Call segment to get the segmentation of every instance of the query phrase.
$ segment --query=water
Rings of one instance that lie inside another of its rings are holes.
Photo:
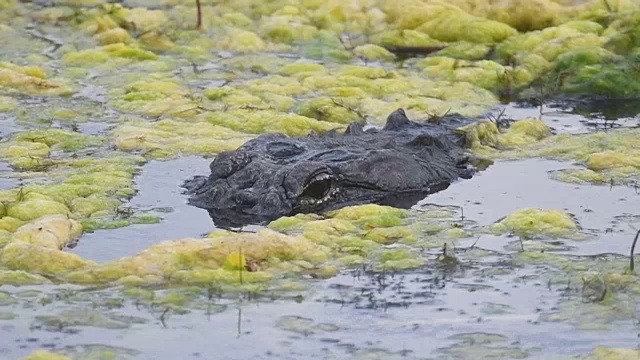
[[[579,223],[585,230],[599,235],[592,240],[571,243],[577,249],[576,254],[589,255],[606,252],[628,254],[635,231],[631,226],[640,227],[640,217],[621,222],[618,218],[627,214],[636,214],[640,206],[640,195],[634,188],[619,186],[577,185],[560,182],[550,178],[549,172],[563,169],[578,168],[570,163],[543,159],[528,159],[515,161],[499,161],[471,179],[454,183],[445,191],[431,195],[418,204],[453,205],[463,207],[465,216],[485,225],[495,222],[519,209],[528,208],[552,209],[566,211],[575,216]]]
[[[210,232],[215,229],[207,212],[186,204],[186,196],[182,194],[181,182],[196,174],[204,174],[208,172],[210,160],[197,157],[185,157],[177,160],[165,161],[151,161],[145,165],[143,171],[136,179],[139,191],[131,201],[130,206],[137,209],[154,210],[163,220],[158,224],[149,224],[133,225],[122,228],[106,231],[100,231],[83,235],[78,245],[70,251],[88,259],[100,262],[104,262],[122,257],[134,255],[146,248],[161,241],[191,237],[199,237]]]
[[[328,280],[307,280],[298,296],[268,292],[256,299],[241,295],[210,299],[205,295],[198,296],[187,314],[179,314],[167,307],[142,304],[123,296],[118,287],[89,289],[71,285],[27,287],[3,286],[1,290],[18,300],[17,305],[0,306],[0,316],[15,316],[15,320],[0,320],[0,359],[20,358],[42,347],[79,355],[99,346],[110,349],[123,359],[350,359],[379,358],[383,359],[518,358],[525,355],[533,359],[563,358],[592,351],[594,344],[615,347],[634,347],[639,333],[631,320],[612,324],[615,329],[582,330],[568,323],[541,321],[540,315],[557,313],[559,300],[579,296],[581,284],[571,284],[565,289],[547,284],[546,276],[553,270],[547,266],[531,265],[516,268],[511,265],[512,253],[509,247],[516,239],[500,236],[482,235],[476,244],[476,248],[494,251],[493,255],[475,258],[459,252],[462,266],[454,271],[436,267],[437,252],[432,252],[425,268],[384,277],[346,272]],[[590,255],[604,253],[628,254],[635,227],[639,227],[640,197],[632,187],[565,184],[551,179],[549,172],[578,167],[572,163],[540,159],[498,161],[469,180],[458,181],[442,192],[431,195],[416,205],[433,204],[458,206],[464,209],[464,216],[482,225],[489,225],[518,209],[529,207],[564,210],[573,214],[585,231],[593,235],[592,239],[569,242],[571,255]],[[66,250],[95,261],[102,262],[133,255],[159,242],[203,235],[216,230],[207,212],[187,205],[180,184],[192,175],[207,174],[210,159],[184,157],[173,160],[148,162],[135,180],[138,192],[128,205],[163,218],[159,224],[139,225],[84,234],[75,248]],[[65,311],[76,313],[92,311],[108,318],[107,325],[85,324],[67,325],[58,329],[44,326],[41,316],[51,316]],[[584,117],[567,114],[542,118],[549,124],[573,133],[591,131]],[[516,117],[534,116],[537,110],[511,107],[506,112]],[[495,339],[484,345],[459,339],[482,335]],[[0,188],[15,186],[14,179],[0,177]],[[459,240],[457,247],[469,246],[476,238]],[[108,128],[106,124],[90,124],[97,133]],[[39,291],[30,297],[23,295],[31,289]],[[11,169],[0,166],[0,175]],[[41,300],[52,296],[57,300],[49,302]]]

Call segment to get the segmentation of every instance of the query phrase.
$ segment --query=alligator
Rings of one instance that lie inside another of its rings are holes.
[[[475,171],[465,147],[465,134],[452,129],[472,121],[452,114],[438,124],[414,122],[408,119],[403,109],[398,109],[389,115],[383,129],[369,128],[358,122],[351,123],[342,135],[334,131],[300,137],[290,137],[278,133],[261,135],[247,142],[235,151],[222,152],[210,163],[210,176],[197,176],[183,183],[191,205],[207,210],[218,228],[235,228],[251,224],[264,224],[280,217],[301,213],[320,213],[351,205],[373,203],[405,208],[411,207],[428,195],[445,189],[458,178],[470,179]]]

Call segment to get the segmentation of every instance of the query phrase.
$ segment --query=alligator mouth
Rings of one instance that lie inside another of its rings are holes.
[[[337,191],[334,185],[334,179],[332,175],[326,172],[322,172],[314,175],[309,178],[304,186],[301,194],[300,195],[300,202],[302,206],[318,205],[323,203],[330,199]]]

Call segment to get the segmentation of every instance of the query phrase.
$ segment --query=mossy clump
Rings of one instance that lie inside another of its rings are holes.
[[[310,117],[294,114],[290,114],[278,112],[271,110],[252,110],[240,109],[226,112],[212,113],[205,116],[207,122],[217,127],[223,127],[248,133],[282,133],[291,136],[302,136],[307,135],[312,131],[319,133],[323,133],[330,130],[345,128],[345,124],[327,122],[314,119]]]
[[[466,134],[467,142],[472,150],[482,155],[500,157],[496,150],[521,149],[526,146],[537,143],[551,136],[551,130],[542,120],[530,118],[520,120],[511,125],[508,129],[501,131],[493,121],[482,121],[462,127],[457,130]],[[506,154],[505,157],[510,157]]]
[[[58,214],[70,215],[70,210],[63,204],[52,200],[35,198],[23,201],[17,202],[8,206],[7,213],[8,216],[24,221],[34,220],[43,216]]]
[[[347,51],[336,33],[323,29],[314,34],[313,38],[302,45],[301,52],[303,56],[314,59],[326,59],[335,62],[345,62],[351,60],[353,56],[351,52]]]
[[[578,357],[579,359],[590,360],[613,360],[640,359],[640,351],[635,349],[617,348],[609,348],[602,346],[597,346],[591,355]]]
[[[592,170],[588,169],[565,169],[563,170],[559,170],[552,173],[552,178],[563,182],[577,184],[598,184],[602,185],[610,182],[610,178],[607,178],[604,174],[596,172]]]
[[[397,57],[385,48],[377,45],[371,44],[366,44],[358,46],[353,49],[354,54],[359,57],[368,61],[388,61],[393,60]]]
[[[192,117],[197,111],[197,104],[187,97],[188,93],[178,82],[167,79],[150,79],[145,81],[134,81],[128,84],[121,89],[113,90],[110,94],[113,106],[120,111],[139,114],[156,117],[167,115],[177,117]]]
[[[477,43],[498,43],[517,34],[517,30],[503,23],[474,16],[464,11],[458,7],[440,2],[426,3],[414,0],[407,0],[400,3],[396,1],[384,1],[382,9],[386,12],[390,22],[394,24],[398,29],[410,29],[422,32],[437,40],[450,42],[462,40]]]
[[[0,87],[4,92],[21,94],[47,96],[54,96],[58,95],[67,96],[73,94],[74,90],[69,86],[60,81],[48,79],[44,69],[37,67],[22,67],[8,63],[0,63]]]
[[[77,52],[68,52],[63,57],[64,62],[70,66],[86,66],[86,67],[107,62],[111,59],[117,58],[124,59],[131,61],[157,60],[157,56],[155,53],[136,47],[121,43],[115,43],[95,49],[85,50]]]
[[[249,30],[239,29],[229,29],[223,37],[219,40],[218,46],[222,49],[234,51],[242,53],[243,52],[253,52],[266,50],[267,46],[266,42],[255,33]]]
[[[602,47],[604,40],[595,33],[591,27],[585,26],[577,26],[570,24],[560,25],[560,26],[545,28],[544,30],[528,32],[512,37],[496,46],[496,54],[498,58],[506,60],[516,59],[531,54],[537,54],[549,61],[553,61],[562,55],[577,50]]]
[[[465,41],[460,41],[453,43],[449,44],[443,49],[435,53],[436,56],[446,57],[455,59],[466,60],[480,60],[485,59],[491,50],[491,46],[484,44],[478,44]]]
[[[127,30],[118,27],[116,28],[110,29],[103,32],[95,35],[94,38],[99,44],[103,45],[107,45],[121,43],[127,44],[131,41],[131,37]]]
[[[560,90],[566,94],[574,96],[588,96],[598,98],[625,99],[633,99],[640,96],[640,75],[637,70],[633,61],[624,61],[626,62],[608,63],[602,63],[573,68],[571,72],[567,72],[563,73],[563,80]],[[640,51],[637,56],[640,58]]]
[[[16,141],[11,141],[0,144],[0,157],[8,161],[14,167],[24,169],[30,169],[40,167],[38,166],[49,164],[50,162],[48,158],[51,152],[50,147],[45,143],[40,142]]]
[[[71,358],[64,355],[53,352],[52,352],[45,350],[37,350],[23,359],[24,360],[71,360]]]
[[[556,210],[546,210],[540,209],[529,208],[516,211],[497,223],[491,226],[491,230],[496,233],[501,233],[508,232],[525,239],[536,238],[563,238],[561,237],[578,239],[582,236],[579,226],[573,217],[569,214],[565,212]]]
[[[425,59],[418,64],[418,67],[422,68],[425,75],[429,76],[430,78],[447,80],[453,82],[467,82],[491,91],[497,91],[505,88],[509,86],[517,86],[523,84],[513,84],[512,74],[513,68],[504,66],[496,62],[488,60],[484,60],[473,62],[446,57],[434,56]]]
[[[142,151],[147,159],[167,158],[185,154],[212,155],[224,151],[234,150],[248,140],[250,136],[237,132],[225,127],[213,125],[205,122],[188,123],[169,120],[164,120],[154,123],[149,123],[145,121],[131,121],[116,128],[112,133],[117,148],[126,151]]]
[[[6,96],[0,96],[0,112],[9,112],[15,110],[18,106],[18,102],[16,99]]]
[[[40,275],[34,274],[24,271],[20,270],[16,271],[0,269],[0,285],[11,285],[15,286],[44,284],[51,283],[48,279]]]
[[[380,255],[380,262],[377,266],[377,271],[403,271],[420,267],[424,265],[424,260],[420,259],[413,253],[405,249],[391,249],[389,250],[384,250]]]
[[[640,178],[640,154],[634,144],[640,136],[640,132],[634,129],[625,129],[623,130],[615,130],[610,132],[580,135],[573,135],[563,134],[548,138],[518,152],[531,156],[540,156],[579,161],[586,165],[587,169],[594,171],[619,184],[625,184],[632,183]]]
[[[230,234],[207,239],[188,239],[165,242],[151,247],[135,256],[121,259],[68,275],[71,281],[88,282],[111,282],[126,276],[134,275],[143,278],[149,274],[190,283],[209,282],[213,281],[217,282],[237,284],[241,281],[254,282],[265,282],[279,272],[278,268],[282,262],[295,259],[319,265],[328,259],[327,250],[301,237],[292,237],[266,229],[254,234]],[[242,259],[254,261],[260,265],[260,271],[250,272],[242,268],[237,261],[238,256]]]
[[[359,223],[379,223],[383,221],[379,219],[403,219],[407,214],[406,210],[374,204],[369,204],[365,205],[347,207],[327,213],[328,216],[336,219],[353,220]]]
[[[314,118],[318,120],[336,123],[348,124],[355,121],[360,120],[360,115],[354,110],[334,99],[327,97],[317,97],[301,104],[298,110],[299,114],[307,117]]]
[[[276,15],[264,18],[263,18],[259,27],[259,32],[267,39],[273,42],[278,43],[290,44],[296,42],[310,41],[318,31],[316,27],[308,23],[309,22],[299,16],[291,15]]]
[[[23,270],[29,273],[59,275],[71,270],[75,270],[89,266],[91,262],[86,261],[79,256],[61,251],[65,246],[79,237],[83,231],[80,224],[74,220],[69,219],[62,215],[54,215],[40,218],[37,222],[20,227],[15,233],[10,241],[0,252],[0,265],[11,270]]]
[[[500,137],[499,141],[501,146],[508,149],[518,148],[530,144],[535,143],[550,136],[551,134],[551,129],[542,121],[539,119],[529,118],[520,120],[511,125],[507,131]]]
[[[298,76],[300,73],[305,75],[315,73],[323,73],[327,71],[327,69],[324,65],[316,63],[308,62],[294,62],[286,65],[282,67],[279,73],[284,76]]]
[[[51,150],[61,150],[71,152],[82,150],[88,147],[103,145],[104,141],[103,137],[92,135],[87,135],[76,132],[68,131],[60,129],[49,129],[45,130],[38,130],[21,132],[12,137],[12,140],[19,142],[45,143]]]
[[[535,119],[526,119],[517,122],[505,131],[500,131],[492,121],[481,121],[458,129],[466,134],[468,144],[475,153],[485,157],[500,159],[514,159],[536,157],[542,157],[563,160],[572,160],[583,164],[587,169],[572,170],[554,173],[554,177],[561,180],[566,179],[571,182],[587,181],[596,184],[606,182],[612,182],[616,184],[632,184],[640,178],[640,154],[635,144],[640,136],[640,132],[635,129],[624,129],[588,134],[562,134],[551,136],[551,131],[542,121]]]

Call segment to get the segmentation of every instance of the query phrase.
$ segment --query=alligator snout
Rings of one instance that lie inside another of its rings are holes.
[[[192,181],[189,188],[194,189],[191,204],[207,209],[217,225],[261,223],[297,213],[319,213],[344,206],[365,203],[386,203],[402,198],[402,206],[410,206],[431,193],[443,190],[458,178],[470,178],[473,174],[461,143],[465,135],[456,133],[441,124],[420,124],[409,120],[401,109],[389,115],[387,123],[381,130],[371,129],[364,131],[361,125],[352,124],[344,136],[335,134],[290,138],[280,134],[266,134],[249,141],[235,151],[221,153],[211,165],[211,174],[206,182],[201,177]]]

